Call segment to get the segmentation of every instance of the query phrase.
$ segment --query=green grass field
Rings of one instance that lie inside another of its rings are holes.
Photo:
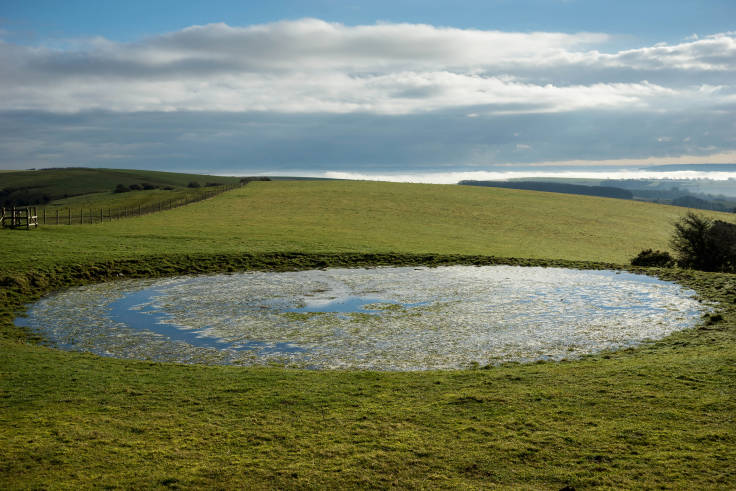
[[[218,186],[238,184],[241,178],[151,171],[80,168],[60,168],[28,171],[15,171],[5,172],[0,179],[0,204],[9,206],[14,205],[22,206],[27,205],[36,206],[36,212],[42,224],[53,224],[80,223],[82,214],[86,223],[90,223],[102,214],[105,220],[134,213],[140,208],[166,208],[179,201],[195,201]],[[115,189],[118,184],[125,186],[135,186],[148,188],[116,193]],[[189,187],[189,183],[196,183],[201,187]]]
[[[117,184],[127,185],[148,183],[162,187],[167,186],[185,188],[190,182],[195,181],[203,185],[209,182],[216,182],[222,184],[235,184],[240,178],[154,171],[118,169],[65,168],[19,171],[15,171],[4,173],[0,182],[0,189],[11,188],[30,188],[36,193],[47,194],[51,200],[94,193],[111,193]]]
[[[733,488],[736,454],[736,276],[673,270],[652,271],[695,289],[702,297],[721,301],[720,314],[696,328],[638,348],[557,363],[511,364],[486,369],[409,373],[188,366],[110,359],[50,349],[11,325],[12,314],[40,294],[70,285],[118,277],[153,276],[190,272],[317,267],[333,265],[472,263],[508,262],[600,267],[601,263],[624,264],[642,248],[666,249],[672,226],[685,209],[627,201],[520,191],[450,186],[332,181],[257,182],[184,208],[98,225],[46,227],[29,231],[1,230],[0,301],[0,488],[362,488],[369,487],[558,489],[568,485],[578,488]],[[712,215],[733,222],[730,215]]]
[[[176,253],[303,252],[382,252],[456,254],[599,261],[624,264],[643,248],[667,249],[673,223],[687,211],[681,208],[626,201],[532,192],[454,186],[332,181],[281,181],[277,182],[255,182],[217,198],[167,212],[106,224],[78,227],[42,227],[31,235],[4,231],[3,247],[9,253],[2,267],[6,270],[24,270],[30,267]],[[712,214],[732,221],[732,215]]]

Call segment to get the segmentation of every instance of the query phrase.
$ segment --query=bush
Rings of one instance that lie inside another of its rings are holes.
[[[141,185],[135,184],[131,184],[129,187],[130,190],[138,191],[143,189]]]
[[[247,184],[248,182],[259,181],[271,181],[270,177],[264,176],[258,176],[254,177],[245,177],[240,179],[240,183]]]
[[[188,185],[189,188],[198,188],[200,187],[200,183],[195,181],[190,181]]]
[[[705,217],[690,212],[675,224],[675,231],[671,240],[671,244],[678,256],[678,266],[706,271],[736,272],[736,225],[718,220],[714,221]]]
[[[670,267],[674,265],[675,261],[669,252],[649,249],[641,251],[636,257],[631,260],[631,264],[635,266],[654,267]]]
[[[142,183],[142,188],[145,190],[150,190],[157,189],[159,186],[149,183]]]
[[[130,188],[122,184],[117,184],[117,185],[114,190],[114,193],[122,193],[130,191]]]

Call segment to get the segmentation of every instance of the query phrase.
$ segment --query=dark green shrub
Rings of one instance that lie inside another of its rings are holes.
[[[631,260],[631,264],[635,266],[654,267],[672,267],[676,262],[669,252],[649,249],[641,251],[636,257]]]
[[[678,266],[706,271],[736,272],[736,225],[718,220],[713,220],[690,212],[675,224],[675,231],[671,240],[671,244],[678,256]]]
[[[141,190],[143,189],[141,185],[137,184],[131,184],[129,187],[130,190],[136,191]]]
[[[130,188],[122,184],[117,184],[117,185],[114,190],[114,193],[122,193],[130,191]]]
[[[142,183],[142,188],[145,190],[151,190],[159,188],[159,186],[149,183]]]
[[[191,181],[187,186],[190,188],[198,188],[200,187],[200,183],[195,181]]]

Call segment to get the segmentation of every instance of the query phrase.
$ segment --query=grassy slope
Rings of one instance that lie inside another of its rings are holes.
[[[0,270],[22,270],[34,264],[52,264],[132,257],[147,254],[203,252],[219,253],[278,251],[333,252],[349,251],[466,254],[585,260],[625,263],[640,250],[647,247],[666,249],[673,222],[681,216],[684,209],[629,201],[509,190],[450,186],[337,181],[327,182],[256,182],[217,198],[163,213],[96,226],[48,227],[27,233],[2,231],[3,247],[8,253]],[[712,214],[729,220],[729,215]]]
[[[47,209],[47,217],[52,217],[58,207],[63,218],[67,208],[72,208],[73,213],[78,213],[81,207],[86,211],[90,209],[98,210],[104,207],[106,214],[108,209],[133,208],[140,206],[145,207],[160,203],[183,198],[188,195],[195,196],[204,191],[213,188],[199,188],[195,189],[185,188],[179,188],[172,190],[159,189],[134,191],[122,193],[105,192],[101,193],[92,193],[59,199],[45,205],[37,205],[38,214],[41,214],[43,209]]]
[[[182,366],[105,359],[1,340],[0,345],[0,483],[4,487],[369,487],[478,487],[523,485],[529,488],[558,488],[564,485],[632,488],[657,486],[728,488],[736,468],[736,315],[731,308],[716,325],[679,334],[647,347],[570,362],[498,367],[488,370],[418,373],[331,372]],[[180,252],[217,253],[272,251],[436,252],[578,259],[624,262],[642,247],[665,248],[672,222],[683,210],[668,207],[583,197],[455,187],[343,182],[258,183],[188,207],[107,225],[42,228],[37,231],[0,231],[6,258],[0,276],[60,264]],[[707,297],[736,300],[736,279],[732,275],[678,274]]]
[[[36,194],[46,194],[53,200],[60,199],[67,195],[71,196],[95,193],[110,193],[118,183],[126,185],[149,183],[160,186],[186,187],[189,182],[196,181],[203,185],[208,182],[229,183],[235,183],[240,179],[232,177],[209,176],[154,171],[111,169],[71,168],[30,171],[16,171],[4,173],[0,179],[0,188],[16,187],[33,187]]]

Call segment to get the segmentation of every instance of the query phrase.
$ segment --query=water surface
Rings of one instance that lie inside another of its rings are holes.
[[[16,322],[39,332],[62,348],[118,357],[194,363],[392,370],[446,369],[511,361],[558,360],[595,352],[631,346],[693,326],[707,309],[696,300],[691,290],[647,276],[618,272],[506,266],[452,266],[435,268],[334,269],[279,273],[256,272],[149,280],[126,280],[71,289],[45,298],[33,305],[28,316]]]

